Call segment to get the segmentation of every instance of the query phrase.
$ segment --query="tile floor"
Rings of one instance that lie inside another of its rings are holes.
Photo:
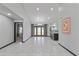
[[[72,54],[71,54],[63,48],[62,47],[58,45],[57,41],[54,41],[48,37],[33,37],[31,38],[24,43],[18,42],[19,43],[14,43],[0,50],[0,55],[3,56],[72,56]]]

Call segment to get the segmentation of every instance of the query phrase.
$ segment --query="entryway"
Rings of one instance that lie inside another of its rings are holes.
[[[17,42],[22,42],[23,40],[23,22],[14,22],[14,41]]]
[[[43,37],[47,36],[47,24],[31,24],[31,35],[34,36],[45,36]]]

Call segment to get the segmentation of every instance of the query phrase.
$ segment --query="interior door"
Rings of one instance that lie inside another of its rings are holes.
[[[34,29],[34,36],[42,36],[42,27],[40,26],[35,26]]]
[[[47,30],[46,26],[42,25],[44,26],[34,26],[34,24],[32,24],[31,31],[32,29],[31,34],[33,36],[47,36]]]
[[[43,35],[41,34],[42,32],[40,25],[38,28],[37,26],[37,35],[39,36]]]
[[[14,25],[14,42],[19,41],[17,42],[22,42],[23,40],[23,23],[21,22],[15,22]]]
[[[46,35],[45,34],[44,27],[40,28],[43,30],[41,30],[42,32],[42,36]]]

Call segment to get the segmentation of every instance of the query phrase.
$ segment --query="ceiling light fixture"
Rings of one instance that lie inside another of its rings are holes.
[[[50,8],[51,11],[53,11],[53,8]]]
[[[10,16],[12,14],[10,13],[6,14]]]
[[[39,11],[39,8],[36,8],[37,11]]]
[[[59,7],[58,10],[60,13],[62,11],[62,7]]]
[[[41,24],[36,24],[39,25],[43,25]]]
[[[50,17],[47,18],[50,19]]]

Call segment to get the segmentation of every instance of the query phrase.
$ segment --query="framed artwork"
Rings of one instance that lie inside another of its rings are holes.
[[[70,17],[66,17],[64,18],[62,24],[63,22],[62,27],[63,34],[64,33],[70,33],[71,31],[71,18]]]

